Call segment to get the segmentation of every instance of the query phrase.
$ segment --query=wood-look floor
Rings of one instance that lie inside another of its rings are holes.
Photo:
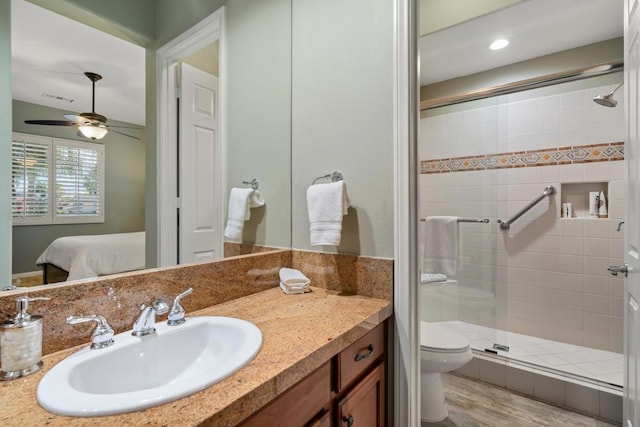
[[[537,426],[606,427],[614,425],[593,418],[572,412],[522,396],[494,386],[449,374],[443,374],[443,380],[446,400],[449,411],[449,416],[446,420],[436,423],[422,423],[422,427],[529,427]]]
[[[43,284],[43,277],[42,272],[34,275],[17,278],[12,278],[12,286],[25,287],[38,286]]]

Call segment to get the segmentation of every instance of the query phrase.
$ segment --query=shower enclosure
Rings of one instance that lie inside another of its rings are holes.
[[[623,143],[625,131],[623,107],[607,108],[593,102],[593,97],[614,92],[622,80],[622,72],[542,86],[469,101],[457,99],[451,104],[424,109],[421,113],[419,147],[421,170],[419,181],[420,217],[453,216],[468,220],[458,224],[458,259],[456,272],[445,281],[420,284],[420,320],[440,323],[468,337],[477,358],[490,358],[527,369],[613,387],[621,387],[623,375],[623,279],[609,275],[607,266],[623,264],[623,233],[619,232],[624,213]],[[589,195],[598,193],[600,203],[606,203],[607,215],[589,215]],[[420,222],[421,254],[429,241]],[[562,215],[562,204],[571,204],[571,216]],[[614,97],[621,103],[623,94],[619,90]]]

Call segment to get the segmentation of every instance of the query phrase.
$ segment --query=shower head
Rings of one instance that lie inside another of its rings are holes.
[[[617,90],[621,87],[623,83],[619,83],[621,84],[617,86],[615,90],[614,89],[611,93],[604,95],[600,95],[593,97],[593,101],[598,104],[607,107],[616,107],[617,105],[617,100],[614,99],[613,96]]]

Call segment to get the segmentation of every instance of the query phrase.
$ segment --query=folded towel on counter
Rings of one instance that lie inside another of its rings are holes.
[[[284,284],[288,286],[307,286],[310,284],[310,280],[300,271],[296,269],[286,268],[280,268],[279,273],[280,281]]]
[[[421,276],[421,283],[429,283],[442,282],[447,280],[448,278],[445,274],[435,273],[436,274],[428,273],[422,273]]]
[[[312,292],[310,291],[312,290],[307,287],[302,289],[297,289],[289,287],[280,282],[280,287],[285,294],[293,295],[298,294],[303,294],[307,292]]]
[[[336,246],[340,245],[342,225],[342,217],[347,214],[350,203],[346,189],[346,185],[344,181],[338,181],[338,182],[312,185],[308,188],[307,193],[308,214],[310,225],[310,237],[311,245],[317,246],[322,245],[329,245]]]
[[[224,233],[225,237],[233,241],[237,241],[241,240],[244,222],[250,219],[250,208],[262,206],[265,204],[264,199],[259,191],[248,188],[232,188],[230,193],[228,207],[228,215],[227,222]]]
[[[303,273],[298,270],[289,268],[281,268],[279,272],[281,290],[287,294],[299,294],[312,291],[309,289],[310,281]]]
[[[425,228],[424,259],[423,270],[427,273],[438,273],[448,275],[455,275],[457,267],[458,247],[458,217],[446,216],[435,216],[426,218]]]

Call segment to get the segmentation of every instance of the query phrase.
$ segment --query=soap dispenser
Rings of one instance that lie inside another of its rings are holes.
[[[41,357],[42,353],[42,316],[28,314],[27,310],[30,301],[43,300],[51,300],[46,297],[18,297],[16,301],[16,314],[13,319],[3,322],[0,326],[0,380],[9,380],[25,376],[37,371],[42,367]]]

